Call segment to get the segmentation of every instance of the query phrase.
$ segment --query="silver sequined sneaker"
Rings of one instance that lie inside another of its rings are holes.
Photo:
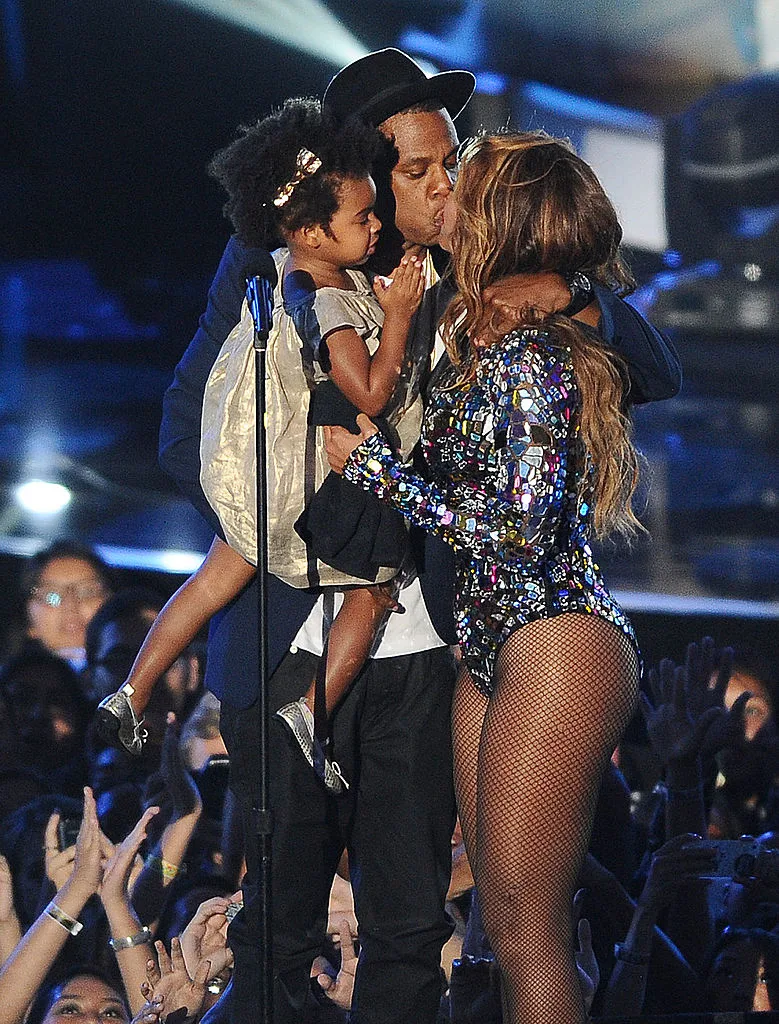
[[[96,711],[96,722],[99,735],[107,742],[121,745],[127,751],[136,756],[140,755],[149,732],[143,728],[143,720],[139,720],[128,698],[135,692],[131,686],[125,685],[120,690],[101,701]]]
[[[311,767],[314,768],[314,717],[304,697],[282,707],[276,713],[291,730],[303,754]],[[343,775],[337,762],[324,758],[324,775],[323,779],[326,789],[335,794],[340,794],[344,788],[348,789],[349,785]]]

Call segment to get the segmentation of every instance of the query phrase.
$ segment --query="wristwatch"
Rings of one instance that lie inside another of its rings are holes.
[[[577,272],[570,278],[566,279],[566,283],[571,293],[571,300],[566,308],[560,311],[564,316],[573,317],[591,303],[593,299],[593,288],[588,278],[581,272]]]

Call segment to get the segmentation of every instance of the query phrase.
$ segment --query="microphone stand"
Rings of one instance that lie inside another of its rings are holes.
[[[268,607],[267,578],[268,573],[266,496],[267,490],[265,407],[265,378],[267,343],[272,323],[273,299],[273,286],[267,278],[258,275],[248,279],[246,295],[254,323],[256,417],[256,506],[259,690],[260,735],[259,739],[260,783],[257,803],[252,807],[254,831],[258,845],[258,889],[260,905],[260,935],[262,946],[260,1004],[256,1021],[260,1024],[273,1024],[273,981],[271,847],[273,824],[269,798],[269,725],[267,611]]]

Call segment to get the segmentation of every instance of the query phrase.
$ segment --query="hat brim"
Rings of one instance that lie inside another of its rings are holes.
[[[410,106],[431,101],[439,101],[453,120],[458,117],[468,103],[475,89],[475,78],[470,72],[458,70],[442,72],[427,78],[391,86],[377,94],[370,97],[354,110],[354,115],[375,126],[379,125],[390,117]]]

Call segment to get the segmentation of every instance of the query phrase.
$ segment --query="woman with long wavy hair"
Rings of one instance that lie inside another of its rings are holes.
[[[483,302],[486,288],[510,274],[554,271],[569,277],[578,271],[625,294],[633,283],[619,256],[621,230],[614,210],[591,169],[565,143],[538,132],[482,136],[465,146],[457,182],[444,213],[457,293],[442,321],[449,364],[433,381],[421,444],[427,467],[424,479],[401,465],[367,420],[358,439],[332,431],[328,445],[332,467],[400,509],[412,522],[439,533],[456,548],[456,616],[463,663],[452,709],[456,786],[463,831],[479,894],[486,929],[501,969],[505,1024],[580,1024],[585,1016],[573,952],[572,896],[588,842],[601,775],[636,705],[640,661],[632,627],[604,586],[589,546],[591,537],[640,529],[630,504],[637,477],[637,457],[629,436],[627,375],[620,360],[578,322],[538,309],[523,309],[514,325],[496,324]]]

